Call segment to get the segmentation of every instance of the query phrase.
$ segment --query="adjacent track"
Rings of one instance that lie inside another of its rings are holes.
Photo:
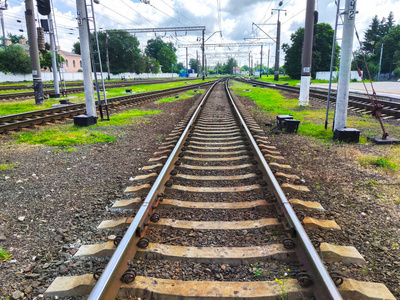
[[[291,299],[343,299],[354,299],[358,292],[380,298],[392,299],[383,284],[361,283],[346,278],[338,291],[337,287],[343,280],[339,274],[328,274],[315,246],[321,255],[330,255],[334,261],[352,260],[362,264],[364,258],[353,248],[311,242],[302,225],[313,228],[326,226],[333,230],[340,228],[334,221],[297,217],[300,212],[293,209],[292,204],[313,209],[323,209],[318,203],[308,203],[295,199],[287,200],[285,192],[301,193],[309,189],[296,183],[300,182],[296,175],[281,172],[291,167],[280,162],[283,158],[275,151],[257,124],[241,105],[232,98],[227,83],[218,82],[210,88],[187,118],[177,125],[165,143],[143,169],[144,174],[134,178],[135,185],[124,190],[129,199],[116,202],[110,210],[132,212],[131,217],[125,213],[123,218],[103,221],[98,228],[123,233],[112,242],[96,245],[83,246],[75,255],[77,259],[92,256],[112,256],[104,270],[96,270],[94,278],[98,279],[96,286],[92,275],[87,274],[74,277],[58,277],[46,291],[45,296],[76,296],[91,292],[89,299],[115,299],[116,295],[124,298],[164,299],[276,299],[286,295]],[[257,267],[260,262],[266,272],[264,281],[257,281],[254,276],[241,276],[241,266],[250,264]],[[283,270],[290,266],[289,274],[275,273],[272,264]],[[280,278],[284,284],[276,280],[271,273]],[[290,183],[279,182],[275,176],[280,178]],[[170,272],[175,272],[176,276],[170,277]]]
[[[147,85],[165,83],[173,82],[184,81],[198,80],[198,78],[187,78],[183,79],[149,80],[122,81],[120,82],[111,82],[106,84],[106,89],[126,87],[137,85]],[[30,92],[25,92],[5,94],[0,94],[0,101],[12,101],[30,98],[34,98],[34,91]],[[73,86],[67,89],[66,93],[68,94],[79,93],[84,91],[83,83],[71,83],[66,86]],[[32,86],[28,85],[26,86],[10,86],[0,87],[0,91],[3,90],[11,90],[28,89],[32,89]],[[49,90],[44,90],[44,96],[47,97],[51,94],[55,93],[54,89]],[[52,85],[44,85],[44,88],[52,88]]]
[[[24,113],[4,116],[0,116],[0,133],[6,133],[12,130],[16,130],[37,125],[45,124],[49,122],[53,122],[57,120],[61,120],[85,113],[85,103],[80,103],[78,104],[64,105],[57,107]],[[124,96],[109,98],[108,103],[109,107],[123,106],[128,105],[139,105],[143,103],[157,99],[164,98],[185,91],[211,85],[208,81],[207,83],[193,84],[159,91],[155,91],[136,94],[131,94]]]
[[[400,103],[397,99],[389,100],[383,99],[379,99],[379,103],[382,104],[382,109],[381,113],[383,118],[400,118]],[[241,82],[263,87],[285,91],[299,94],[301,88],[281,84],[269,83],[251,79],[238,78],[237,80]],[[369,100],[366,95],[362,96],[350,94],[348,103],[349,107],[354,109],[358,109],[371,112],[371,105]],[[327,101],[328,91],[314,89],[310,88],[310,97],[321,100]],[[336,97],[336,93],[334,90],[331,94],[331,101],[335,103]]]

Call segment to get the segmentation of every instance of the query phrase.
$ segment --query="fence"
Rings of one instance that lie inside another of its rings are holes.
[[[323,80],[329,80],[330,74],[331,73],[327,71],[325,72],[317,72],[316,75],[316,79]],[[356,71],[351,71],[350,79],[356,79],[357,81],[361,81],[361,79],[358,75],[358,72]],[[338,77],[338,72],[333,70],[332,75],[333,80],[336,80]]]

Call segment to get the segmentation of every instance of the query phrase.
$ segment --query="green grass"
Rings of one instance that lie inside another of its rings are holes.
[[[385,171],[390,172],[398,171],[399,169],[399,165],[390,158],[388,157],[387,157],[365,156],[360,158],[359,157],[359,162],[362,166],[366,167],[370,167],[372,166]]]
[[[292,79],[288,76],[279,76],[279,80],[278,82],[274,81],[274,77],[273,75],[269,75],[267,78],[266,75],[263,75],[261,79],[258,78],[257,80],[272,83],[276,83],[281,84],[288,83],[288,85],[293,86],[298,86],[296,85],[302,81],[296,79]],[[323,80],[311,79],[312,83],[329,83],[329,80]],[[333,83],[337,83],[337,80],[332,80]],[[369,80],[366,80],[366,82],[369,82]],[[362,81],[357,81],[360,82]]]
[[[0,172],[7,170],[12,170],[18,165],[12,164],[0,164]]]
[[[15,114],[50,108],[51,108],[52,104],[57,104],[60,102],[55,99],[46,99],[44,105],[35,105],[35,101],[32,99],[29,100],[17,101],[0,103],[0,116]],[[183,86],[189,84],[195,84],[203,82],[200,78],[199,80],[187,81],[187,84],[183,81],[151,85],[141,85],[131,86],[121,88],[107,89],[107,98],[127,95],[125,91],[127,89],[132,89],[133,92],[138,93],[160,90]],[[68,95],[74,98],[69,101],[76,103],[81,103],[85,102],[85,93],[80,93]],[[209,79],[204,81],[205,82],[213,80],[214,79]],[[94,98],[97,99],[97,94]]]
[[[12,254],[8,254],[8,250],[6,250],[1,247],[0,248],[0,261],[5,261],[9,259],[13,256]]]
[[[204,93],[204,90],[197,90],[195,93],[193,89],[193,91],[188,91],[185,93],[180,94],[178,98],[174,97],[170,97],[162,99],[156,102],[158,103],[162,103],[171,102],[179,100],[187,99],[192,97],[196,94],[200,94]]]
[[[294,119],[300,120],[301,124],[298,131],[299,135],[309,136],[328,141],[333,139],[333,134],[331,129],[333,114],[333,110],[330,111],[329,116],[330,125],[327,130],[324,129],[326,109],[313,109],[309,107],[300,107],[298,99],[286,99],[278,91],[269,89],[257,88],[251,87],[251,92],[246,92],[245,89],[249,89],[249,85],[235,81],[232,87],[233,91],[241,96],[247,97],[253,100],[263,111],[267,112],[267,116],[270,120],[275,119],[278,114],[286,114],[293,115]],[[358,128],[361,132],[360,143],[367,143],[367,137],[372,137],[381,135],[381,129],[378,122],[368,115],[361,116],[349,116],[347,120],[347,127]],[[385,124],[386,130],[391,133],[392,137],[400,136],[400,129],[395,126]]]
[[[139,119],[143,121],[141,117],[160,113],[163,111],[156,110],[142,111],[134,109],[110,117],[110,121],[106,121],[100,122],[93,126],[83,128],[72,125],[53,126],[49,129],[44,129],[33,132],[26,132],[13,135],[17,140],[18,143],[40,144],[51,146],[66,147],[86,144],[110,142],[115,142],[117,139],[115,134],[111,134],[100,132],[107,127],[114,126],[122,126],[131,124],[135,119]],[[74,151],[75,150],[67,147],[66,152]]]

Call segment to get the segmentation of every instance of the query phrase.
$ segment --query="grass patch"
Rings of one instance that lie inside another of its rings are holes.
[[[122,126],[131,124],[136,118],[160,113],[163,111],[156,110],[142,111],[135,109],[111,116],[109,121],[100,122],[93,126],[87,127],[79,127],[72,125],[53,126],[49,129],[44,129],[34,132],[26,132],[13,135],[17,140],[18,143],[40,144],[44,145],[62,147],[64,151],[69,152],[75,151],[75,149],[68,146],[98,143],[113,142],[117,139],[115,135],[111,135],[106,133],[100,132],[104,127],[113,126]]]
[[[180,97],[176,98],[174,95],[174,97],[170,97],[162,99],[156,102],[159,103],[163,103],[172,102],[174,101],[187,99],[192,97],[197,94],[202,94],[206,91],[204,90],[197,90],[195,93],[193,89],[193,91],[188,91],[184,93],[177,95]]]
[[[13,256],[12,254],[8,254],[8,250],[6,250],[1,247],[0,248],[0,261],[5,261],[9,259]]]
[[[46,99],[44,105],[36,105],[34,99],[28,99],[30,100],[16,101],[0,103],[0,116],[15,114],[51,108],[53,104],[59,104],[59,99]],[[132,92],[139,93],[161,90],[193,84],[204,83],[201,79],[197,80],[191,81],[190,80],[185,83],[184,81],[158,84],[148,85],[139,85],[129,86],[121,88],[107,89],[107,98],[127,95],[125,91],[128,89],[132,89]],[[72,97],[71,102],[77,103],[81,103],[85,102],[85,93],[81,92],[83,93],[71,94],[68,96]],[[211,81],[215,79],[206,79],[204,82]],[[95,92],[95,99],[97,99],[97,95]]]
[[[359,162],[362,166],[367,167],[375,167],[381,170],[383,170],[389,172],[394,172],[399,170],[399,165],[390,158],[386,157],[366,156],[362,156],[364,157],[359,158]]]
[[[0,164],[0,172],[7,170],[12,170],[17,166],[19,165],[17,164]]]
[[[64,146],[79,145],[95,143],[112,142],[116,141],[115,137],[98,132],[92,132],[89,128],[83,129],[74,126],[68,130],[67,128],[49,129],[37,132],[28,132],[15,135],[19,143],[40,144],[52,146],[57,146],[61,147]]]

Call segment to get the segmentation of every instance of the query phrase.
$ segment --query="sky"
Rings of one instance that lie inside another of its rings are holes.
[[[206,26],[206,38],[211,37],[206,43],[246,43],[263,42],[263,63],[267,66],[268,49],[270,49],[270,67],[274,65],[275,49],[275,44],[266,34],[275,39],[278,14],[275,9],[282,9],[279,15],[281,23],[281,43],[290,43],[290,36],[300,27],[304,27],[305,17],[306,0],[145,0],[100,0],[100,4],[94,4],[97,26],[98,30],[111,29],[126,29],[167,27]],[[79,36],[76,19],[76,0],[52,0],[54,8],[59,44],[63,50],[71,51],[73,43],[77,41]],[[357,5],[356,26],[361,40],[373,17],[377,15],[379,19],[386,18],[392,10],[394,14],[396,25],[400,24],[400,0],[358,0]],[[229,57],[235,57],[238,61],[240,66],[248,64],[249,52],[253,57],[254,64],[260,60],[260,46],[247,47],[214,48],[205,50],[209,65],[226,62]],[[160,36],[167,42],[173,42],[178,49],[177,53],[179,62],[186,62],[185,49],[177,46],[184,44],[196,44],[201,32],[172,32],[153,34],[136,34],[143,51],[148,39]],[[8,9],[3,11],[5,23],[5,31],[26,36],[26,24],[24,18],[25,2],[20,0],[7,0]],[[319,23],[327,23],[334,27],[335,22],[336,6],[334,0],[316,0],[316,9],[319,13]],[[196,50],[200,52],[200,48],[188,48],[189,58],[196,58]],[[257,29],[252,23],[266,25],[259,25],[265,33]],[[264,38],[259,40],[245,40],[243,39],[256,37]],[[353,51],[359,46],[355,38]],[[339,25],[338,38],[343,34]],[[280,66],[284,63],[281,50]],[[218,33],[211,35],[221,29],[223,37]],[[345,0],[341,0],[341,7],[344,7]],[[4,4],[4,0],[0,0],[0,6]],[[38,18],[46,18],[38,15],[36,10]]]

